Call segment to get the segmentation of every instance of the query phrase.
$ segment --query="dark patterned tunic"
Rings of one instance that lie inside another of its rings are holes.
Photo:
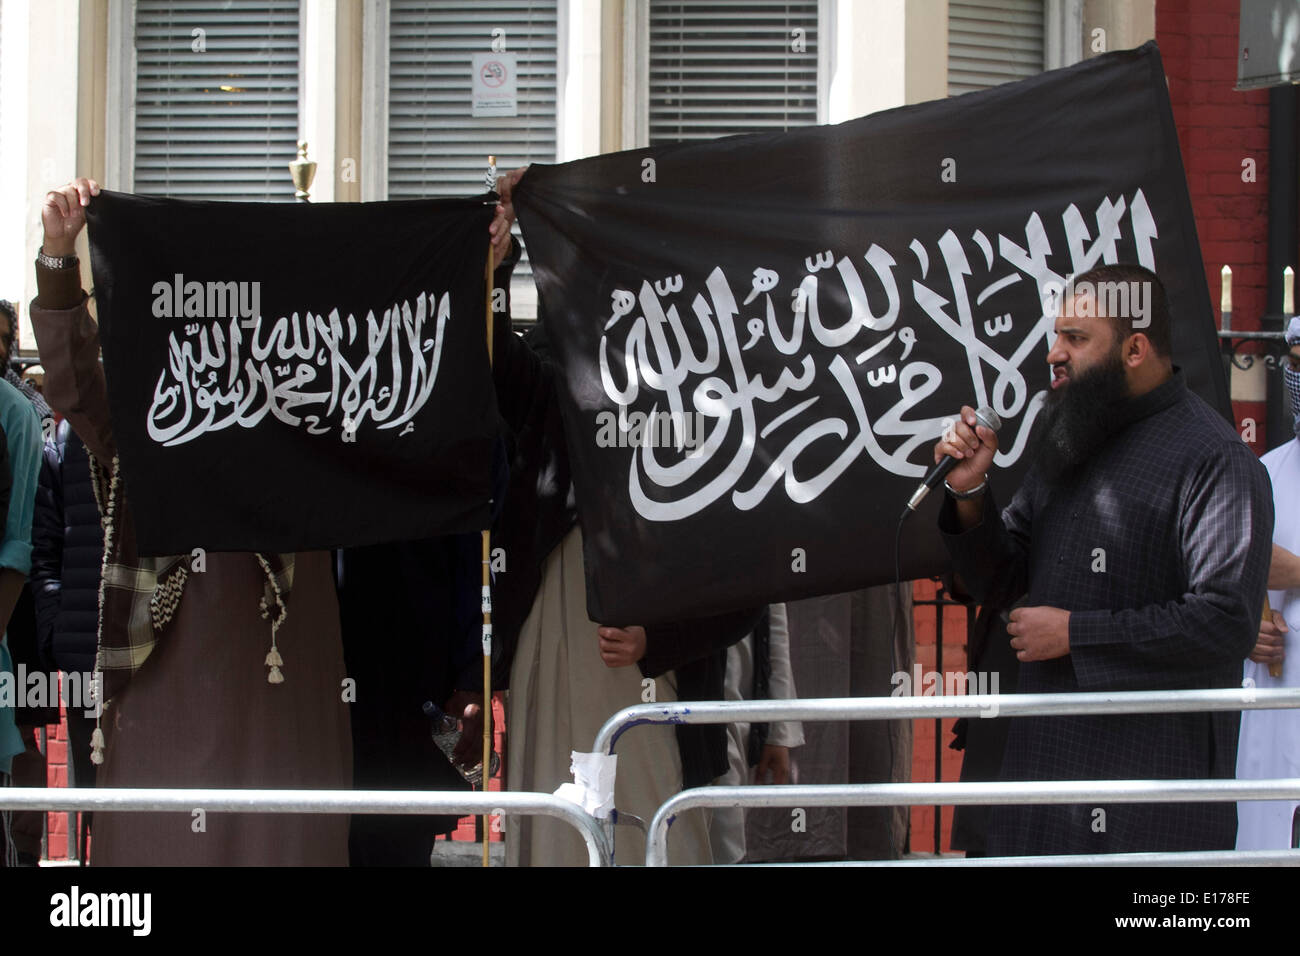
[[[991,493],[985,495],[983,523],[961,534],[952,499],[944,501],[939,522],[958,574],[977,601],[1007,608],[1025,594],[1025,605],[1068,609],[1070,654],[1054,660],[1020,664],[1019,691],[1025,693],[1183,689],[1239,686],[1242,662],[1255,644],[1271,551],[1273,508],[1267,471],[1222,417],[1187,389],[1179,372],[1170,381],[1130,402],[1125,424],[1067,485],[1048,486],[1033,467],[1009,506],[999,515]],[[1234,776],[1239,712],[1013,718],[1001,776],[1006,780],[1229,778]],[[1232,849],[1237,825],[1233,802],[994,807],[987,846],[989,855]]]

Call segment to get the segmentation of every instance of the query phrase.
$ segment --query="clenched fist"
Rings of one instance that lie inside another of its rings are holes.
[[[498,177],[496,190],[500,200],[496,207],[494,219],[490,227],[491,242],[495,261],[500,262],[508,255],[511,248],[512,239],[510,230],[515,219],[512,192],[528,167],[521,167]]]
[[[934,450],[934,458],[936,465],[946,456],[958,459],[958,463],[947,476],[948,484],[957,491],[966,491],[978,486],[984,481],[991,466],[998,447],[997,433],[978,423],[974,409],[969,406],[963,406],[959,416],[945,431]]]

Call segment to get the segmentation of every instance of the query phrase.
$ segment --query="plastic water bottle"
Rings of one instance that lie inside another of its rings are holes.
[[[472,785],[478,787],[482,785],[482,760],[478,761],[471,769],[456,762],[453,755],[456,747],[462,736],[458,720],[445,712],[432,701],[426,701],[423,705],[423,711],[430,721],[432,739],[455,769]],[[490,776],[497,773],[500,763],[499,756],[494,750],[491,754],[490,768]]]

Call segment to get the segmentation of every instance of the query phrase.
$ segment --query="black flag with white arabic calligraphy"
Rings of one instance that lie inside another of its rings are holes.
[[[148,198],[104,191],[87,208],[96,300],[113,427],[142,555],[189,553],[193,548],[286,552],[422,538],[487,527],[491,449],[496,412],[485,342],[485,271],[491,207],[481,199],[323,204],[203,202]]]
[[[564,378],[562,401],[585,547],[589,615],[610,624],[658,622],[892,581],[897,517],[928,466],[942,428],[963,404],[992,406],[1004,420],[992,483],[1005,504],[1024,473],[1027,437],[1049,385],[1048,341],[1065,279],[1102,263],[1139,262],[1161,275],[1172,311],[1174,358],[1191,388],[1227,416],[1229,407],[1195,228],[1159,54],[1152,44],[990,90],[888,111],[843,124],[622,152],[555,166],[532,166],[514,199],[538,284],[542,311]],[[934,524],[939,495],[931,495],[904,532],[903,577],[939,574],[948,562]]]

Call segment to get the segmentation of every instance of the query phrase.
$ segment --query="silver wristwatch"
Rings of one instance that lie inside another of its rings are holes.
[[[76,254],[59,257],[53,257],[44,253],[43,246],[38,250],[37,263],[47,269],[56,270],[71,268],[78,264],[79,260]]]

